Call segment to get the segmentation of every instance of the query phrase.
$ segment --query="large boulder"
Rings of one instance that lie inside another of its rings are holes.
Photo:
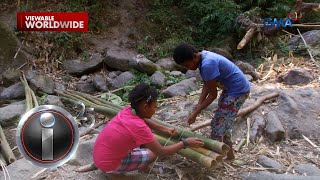
[[[1,39],[0,44],[0,72],[3,72],[9,68],[17,68],[27,62],[27,58],[26,53],[22,50],[20,50],[18,54],[17,52],[18,50],[21,44],[15,35],[14,32],[9,29],[6,25],[1,22],[0,23],[0,35]],[[16,52],[17,56],[15,58]]]
[[[24,158],[20,159],[7,166],[7,169],[9,173],[12,180],[19,180],[17,179],[23,180],[32,179],[32,175],[33,177],[35,174],[43,169],[42,167],[39,167],[32,164]],[[4,174],[5,173],[0,173],[0,179],[5,179]]]
[[[266,130],[266,134],[272,142],[278,141],[282,140],[285,136],[285,131],[283,127],[281,122],[277,116],[273,111],[270,111],[267,116]]]
[[[3,83],[6,87],[7,86],[14,84],[19,81],[20,81],[21,72],[19,70],[15,70],[10,69],[6,70],[6,71],[2,73],[2,77]]]
[[[94,53],[87,59],[82,61],[80,60],[68,60],[63,63],[63,67],[66,71],[68,73],[74,75],[79,76],[93,72],[99,68],[102,67],[103,59],[102,55],[98,53]]]
[[[111,83],[114,88],[119,88],[123,86],[127,83],[134,79],[135,75],[128,71],[126,72],[124,72],[122,73],[114,79],[113,79]]]
[[[164,58],[159,60],[155,63],[163,69],[165,70],[172,71],[176,70],[180,71],[185,72],[188,70],[182,66],[179,65],[175,63],[173,59],[169,58]]]
[[[185,96],[191,91],[195,91],[197,88],[196,82],[196,78],[193,77],[193,78],[186,79],[176,84],[170,86],[164,90],[163,90],[162,94],[166,97],[181,96]]]
[[[28,71],[26,74],[26,79],[29,81],[30,85],[31,88],[36,91],[41,91],[48,94],[53,94],[54,92],[55,87],[55,83],[52,78],[46,75],[43,75],[37,72],[33,71]]]
[[[19,119],[21,115],[25,113],[26,110],[25,101],[21,101],[19,102],[13,103],[1,108],[0,109],[0,124],[3,126],[7,126],[14,125]]]
[[[313,176],[320,176],[320,169],[316,166],[312,164],[300,164],[296,166],[295,165],[294,170],[297,172],[302,175]]]
[[[266,156],[262,155],[261,154],[258,158],[257,163],[258,163],[264,167],[266,168],[270,168],[271,171],[279,172],[283,171],[283,167],[284,168],[278,161],[271,159]]]
[[[162,73],[159,71],[156,72],[150,77],[151,83],[152,84],[156,86],[161,87],[165,85],[166,76]]]
[[[306,42],[308,46],[310,46],[311,51],[312,55],[317,56],[319,56],[320,54],[320,30],[313,30],[303,33],[302,35]],[[300,47],[305,47],[305,45],[301,37],[299,36],[295,36],[290,39],[288,44],[290,48],[294,50],[294,51],[298,51],[302,48]]]
[[[81,80],[76,84],[76,88],[78,91],[90,94],[96,92],[96,89],[94,84],[93,81],[89,80],[85,81],[81,81]]]
[[[10,86],[7,88],[3,89],[3,90],[0,95],[0,99],[10,100],[15,99],[20,99],[24,97],[25,95],[25,90],[23,84],[20,82],[19,82],[15,84]]]
[[[61,100],[60,97],[52,95],[49,95],[44,99],[43,104],[48,105],[53,105],[58,106],[63,108],[64,106],[64,105]]]
[[[141,72],[148,73],[146,74],[151,75],[157,71],[160,70],[160,66],[157,65],[148,59],[143,55],[138,54],[134,59],[133,57],[133,60],[129,62],[129,66],[132,68],[136,69]]]
[[[314,78],[314,77],[308,70],[304,69],[294,69],[287,72],[288,73],[279,76],[278,80],[283,83],[289,85],[296,85],[301,84],[301,85],[310,83]]]
[[[185,73],[185,77],[188,78],[197,77],[195,78],[199,81],[202,81],[202,77],[201,77],[199,69],[195,70],[189,70]]]
[[[106,78],[101,75],[98,74],[94,76],[93,79],[93,83],[96,89],[100,91],[104,91],[108,90],[108,89],[107,85],[108,86]]]
[[[257,138],[258,138],[263,134],[265,127],[265,123],[266,125],[264,118],[262,116],[258,115],[255,115],[251,118],[255,121],[254,122],[250,130],[250,140],[251,142],[255,142]]]
[[[255,69],[251,64],[240,61],[238,61],[235,63],[244,74],[248,74],[252,76],[253,80],[257,80],[261,77],[259,75],[255,70]]]
[[[318,180],[319,178],[319,176],[300,176],[289,174],[275,174],[267,172],[257,172],[255,173],[245,173],[241,175],[243,180]]]
[[[128,71],[130,68],[129,64],[132,60],[133,62],[133,58],[136,57],[136,53],[132,52],[127,50],[119,49],[112,48],[107,50],[106,55],[104,59],[104,63],[111,68],[118,70],[124,71]]]

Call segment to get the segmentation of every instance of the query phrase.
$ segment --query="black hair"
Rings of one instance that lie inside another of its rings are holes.
[[[158,97],[158,93],[156,89],[149,85],[143,82],[134,87],[130,92],[128,96],[128,99],[131,104],[131,107],[137,111],[138,109],[138,107],[143,100],[146,100],[149,106],[153,101],[156,101]]]
[[[189,44],[184,44],[186,43],[182,44],[181,44],[175,48],[173,56],[173,58],[176,63],[181,65],[183,63],[189,60],[193,59],[194,53],[196,53],[198,52],[196,48],[193,46]]]

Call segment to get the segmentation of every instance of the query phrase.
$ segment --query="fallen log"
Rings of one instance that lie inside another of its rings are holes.
[[[300,13],[301,11],[312,10],[316,11],[320,10],[320,3],[308,3],[304,2],[301,0],[297,0],[295,7],[295,12]]]
[[[280,95],[279,94],[278,92],[273,92],[271,93],[258,98],[254,103],[247,107],[240,109],[236,117],[240,117],[246,115],[250,113],[256,109],[265,101],[276,97]],[[210,125],[211,124],[211,120],[207,120],[207,121],[197,124],[199,125],[195,125],[189,129],[192,131],[195,131],[202,128]]]
[[[249,41],[250,43],[250,41],[252,37],[256,32],[257,31],[257,27],[253,27],[249,29],[243,38],[237,46],[237,48],[238,50],[243,48]]]

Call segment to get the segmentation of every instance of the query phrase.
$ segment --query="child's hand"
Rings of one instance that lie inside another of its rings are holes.
[[[186,140],[188,144],[189,147],[199,147],[204,146],[204,142],[200,139],[196,138],[187,138]]]
[[[165,131],[166,134],[170,136],[177,136],[178,134],[178,133],[175,128],[167,128]]]
[[[196,117],[192,115],[190,116],[189,116],[187,120],[189,125],[193,124],[196,120]]]

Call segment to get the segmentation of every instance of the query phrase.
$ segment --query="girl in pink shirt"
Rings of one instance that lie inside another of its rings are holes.
[[[132,105],[126,107],[120,111],[118,113],[106,126],[99,135],[96,140],[94,147],[93,157],[95,166],[106,173],[110,173],[113,178],[119,173],[136,170],[147,170],[149,169],[148,165],[154,161],[157,156],[164,156],[171,155],[188,146],[193,147],[203,146],[203,142],[197,138],[187,138],[175,144],[164,147],[156,140],[150,128],[161,132],[170,136],[178,135],[175,129],[166,127],[158,124],[150,119],[155,112],[157,105],[157,100],[158,94],[156,90],[145,83],[141,83],[135,87],[129,94],[129,101]],[[142,145],[147,148],[139,148]]]

